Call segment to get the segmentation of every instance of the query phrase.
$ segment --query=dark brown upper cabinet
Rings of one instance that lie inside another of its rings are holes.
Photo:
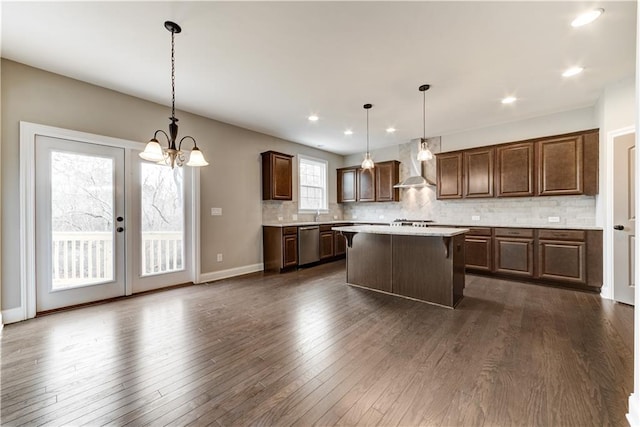
[[[272,151],[262,152],[262,200],[292,200],[292,160],[293,156]]]
[[[463,154],[464,198],[494,197],[494,158],[495,148],[479,148],[481,149],[465,150]]]
[[[534,196],[535,192],[534,185],[534,158],[535,154],[534,147],[534,142],[527,142],[500,146],[496,147],[496,197],[503,197],[526,196]]]
[[[337,169],[337,199],[338,203],[349,202],[379,202],[400,201],[399,189],[392,187],[399,182],[399,168],[400,162],[394,160],[376,163],[374,168],[368,170],[362,169],[356,166]]]
[[[553,138],[547,138],[537,141],[537,160],[538,194],[542,196],[549,195],[571,195],[584,194],[593,195],[597,194],[598,156],[597,152],[598,132],[587,132],[589,133],[576,134]]]
[[[357,173],[358,169],[354,167],[355,168],[337,169],[337,203],[350,202],[357,202]]]
[[[374,202],[376,194],[375,183],[375,169],[373,168],[371,169],[358,169],[358,185],[357,183],[358,195],[357,200],[363,202]]]
[[[400,181],[399,176],[399,166],[400,162],[396,161],[379,162],[375,166],[375,177],[376,181],[375,185],[376,197],[376,201],[381,202],[386,202],[399,201],[399,189],[393,186]]]
[[[437,199],[495,197],[578,195],[578,194],[593,195],[598,194],[598,129],[531,140],[446,153],[437,154]],[[493,163],[495,157],[495,168]]]
[[[463,152],[454,152],[436,155],[437,163],[437,199],[458,199],[463,197],[462,179],[463,171],[462,167],[463,159]]]

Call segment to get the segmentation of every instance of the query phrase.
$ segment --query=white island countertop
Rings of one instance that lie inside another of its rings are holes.
[[[456,228],[436,227],[432,226],[426,227],[397,226],[381,225],[355,225],[351,226],[333,227],[332,230],[344,232],[362,233],[395,235],[418,236],[423,236],[446,237],[450,237],[466,233],[470,229],[462,228]]]

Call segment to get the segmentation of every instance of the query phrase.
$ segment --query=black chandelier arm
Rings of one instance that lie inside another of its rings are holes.
[[[168,135],[165,131],[159,129],[155,131],[153,139],[157,140],[157,137],[158,133],[161,133],[166,137],[168,145],[170,143],[170,139]]]
[[[198,149],[196,140],[191,136],[189,136],[187,135],[180,139],[178,147],[178,150],[182,150],[181,149],[182,142],[186,139],[188,139],[192,140],[193,144],[194,144],[194,148]]]

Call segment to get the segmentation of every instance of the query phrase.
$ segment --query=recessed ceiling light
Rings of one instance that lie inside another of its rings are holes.
[[[509,104],[514,103],[517,99],[518,98],[511,96],[510,96],[503,98],[501,101],[502,104]]]
[[[309,121],[313,121],[314,122],[319,120],[319,117],[316,115],[310,115],[308,118]]]
[[[604,14],[604,9],[600,8],[599,9],[595,9],[588,12],[582,14],[575,18],[571,23],[571,27],[579,27],[590,23],[597,19],[603,12]]]
[[[347,130],[345,130],[344,133],[346,135],[352,135],[353,133],[353,131],[349,129]]]
[[[583,67],[572,67],[563,72],[562,75],[564,77],[569,77],[574,76],[581,73],[584,69]]]
[[[387,134],[388,133],[392,133],[396,131],[396,129],[392,127],[390,127],[386,129]]]

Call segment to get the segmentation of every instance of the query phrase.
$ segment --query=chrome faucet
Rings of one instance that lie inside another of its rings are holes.
[[[320,220],[320,212],[319,208],[316,212],[315,216],[314,217],[314,221],[317,222]]]

